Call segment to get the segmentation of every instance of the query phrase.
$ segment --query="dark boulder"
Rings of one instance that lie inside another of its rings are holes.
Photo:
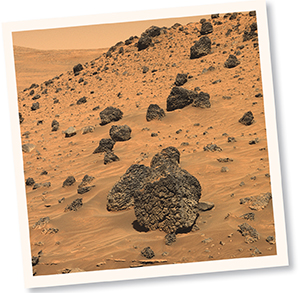
[[[145,247],[141,252],[141,254],[145,257],[149,259],[153,258],[155,255],[153,250],[149,247]]]
[[[75,135],[76,135],[76,129],[72,126],[70,127],[64,132],[66,138],[67,137],[71,137]]]
[[[247,223],[242,223],[244,224],[239,225],[239,230],[238,230],[245,238],[245,242],[248,243],[252,243],[258,241],[260,238],[260,236],[256,229],[251,226]]]
[[[85,96],[81,97],[80,99],[78,99],[76,103],[78,104],[76,105],[80,105],[83,104],[87,102],[87,98]]]
[[[210,99],[210,95],[207,93],[201,92],[195,96],[193,100],[192,106],[195,107],[206,108],[210,108],[211,106]]]
[[[240,62],[235,55],[229,55],[228,59],[225,61],[224,66],[224,67],[229,68],[233,68],[240,64]]]
[[[143,33],[146,34],[151,37],[155,37],[160,35],[161,33],[161,28],[157,26],[152,26],[150,27]]]
[[[214,19],[219,18],[219,13],[215,14],[213,14],[211,15],[211,19]]]
[[[208,54],[211,52],[211,41],[209,37],[205,36],[201,37],[198,42],[197,40],[194,45],[190,48],[190,59],[192,59],[199,58]]]
[[[104,110],[100,112],[100,115],[101,121],[100,125],[105,125],[113,121],[119,121],[123,116],[123,112],[119,109],[111,106],[104,109]]]
[[[118,161],[119,161],[119,157],[112,152],[113,151],[109,151],[105,153],[104,160],[104,164],[106,165],[113,162]]]
[[[152,39],[149,35],[145,34],[142,34],[137,43],[138,52],[139,51],[143,50],[149,47],[152,43]]]
[[[181,86],[187,82],[187,78],[188,74],[178,73],[176,77],[175,84],[177,86]]]
[[[201,35],[204,35],[209,34],[213,32],[213,27],[211,23],[207,21],[206,21],[202,23],[202,26],[200,31]]]
[[[59,127],[59,122],[58,121],[54,119],[51,124],[52,130],[53,131],[57,131]]]
[[[32,104],[31,109],[33,111],[34,111],[40,108],[40,106],[39,102],[36,102]]]
[[[111,138],[115,141],[126,141],[130,139],[131,137],[131,133],[132,131],[130,127],[126,125],[113,125],[110,129],[109,133]]]
[[[26,184],[25,182],[26,186],[33,186],[35,184],[35,180],[33,178],[29,177],[26,179]]]
[[[142,186],[145,179],[149,176],[151,172],[150,168],[143,165],[137,164],[130,166],[123,176],[120,179],[112,188],[109,192],[107,198],[107,211],[115,211],[127,209],[133,206],[133,198],[135,190],[139,190]]]
[[[169,246],[173,243],[176,242],[176,234],[174,233],[168,233],[167,235],[166,233],[165,240],[165,244]]]
[[[154,120],[161,120],[164,116],[165,118],[165,113],[163,109],[161,108],[156,104],[150,104],[147,110],[146,116],[146,120],[149,121],[156,119]]]
[[[102,139],[101,139],[99,143],[99,146],[94,150],[93,154],[105,152],[109,151],[113,151],[112,150],[115,144],[115,141],[109,138],[105,139],[106,138]]]
[[[240,123],[247,126],[251,125],[253,123],[254,119],[253,113],[250,111],[249,111],[245,113],[239,120]]]
[[[147,66],[143,66],[142,68],[142,72],[145,73],[146,73],[150,70],[149,69]]]
[[[96,186],[94,185],[90,186],[79,187],[77,190],[78,195],[79,194],[83,194],[88,192],[94,187]]]
[[[73,185],[76,181],[74,177],[75,176],[68,176],[66,180],[64,181],[62,186],[65,187],[65,186],[69,186]]]
[[[169,111],[173,111],[177,109],[181,109],[189,105],[193,102],[194,98],[197,94],[197,92],[185,89],[181,87],[173,87],[167,99],[167,106],[166,110]]]
[[[78,187],[79,188],[81,188],[87,185],[94,180],[94,177],[93,176],[85,175],[82,180]]]
[[[171,146],[164,149],[160,152],[154,155],[150,163],[150,167],[152,168],[156,168],[162,165],[167,164],[171,164],[169,165],[175,164],[175,165],[180,163],[180,152],[174,147]]]
[[[73,71],[75,75],[79,73],[79,72],[83,70],[83,66],[80,64],[78,64],[73,67]]]
[[[244,31],[243,38],[243,42],[250,40],[257,37],[258,35],[256,31],[257,31],[257,23],[255,22],[250,25],[250,31]]]
[[[75,200],[69,205],[65,208],[65,212],[68,211],[76,211],[80,208],[81,208],[83,204],[82,202],[82,198],[78,198]]]

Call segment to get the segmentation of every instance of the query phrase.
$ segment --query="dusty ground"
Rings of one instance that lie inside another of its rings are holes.
[[[153,249],[158,264],[183,263],[235,258],[260,257],[276,254],[276,246],[266,241],[267,236],[275,236],[272,201],[262,210],[251,210],[248,204],[240,204],[240,199],[271,192],[260,64],[257,38],[243,42],[243,34],[256,19],[247,13],[239,13],[236,19],[222,16],[212,21],[214,30],[208,35],[212,42],[212,51],[209,55],[196,59],[190,59],[190,48],[200,36],[201,23],[190,23],[182,28],[168,28],[165,33],[153,39],[155,45],[139,52],[135,45],[138,40],[129,45],[121,44],[109,58],[100,50],[73,52],[48,51],[44,52],[16,47],[15,51],[19,104],[19,111],[24,119],[21,125],[22,143],[35,144],[35,149],[28,153],[23,152],[25,179],[32,177],[36,183],[51,183],[51,187],[41,187],[33,190],[32,186],[26,186],[32,256],[39,256],[39,263],[33,267],[36,275],[54,274],[73,271],[91,271],[147,265],[140,262],[145,259],[141,254],[142,249],[149,246]],[[181,154],[181,167],[197,178],[202,186],[202,201],[214,202],[215,206],[212,210],[201,212],[196,223],[199,229],[188,233],[177,234],[177,241],[170,246],[165,245],[165,233],[161,231],[142,232],[134,229],[133,224],[135,220],[134,209],[116,212],[107,212],[106,205],[108,192],[117,181],[133,163],[141,163],[148,166],[153,155],[168,146],[177,147]],[[211,108],[203,109],[190,106],[172,112],[166,112],[166,101],[178,73],[189,73],[188,81],[182,87],[192,90],[198,86],[201,91],[211,94]],[[132,128],[132,136],[129,141],[117,142],[114,147],[114,152],[121,160],[107,165],[103,164],[103,154],[92,154],[101,138],[108,138],[111,125],[126,125]],[[120,121],[101,126],[99,112],[109,106],[120,108],[125,114]],[[147,122],[145,118],[147,107],[154,102],[165,110],[167,116],[160,121]],[[252,243],[247,243],[239,231],[238,225],[246,222],[260,233],[260,239]],[[83,195],[77,194],[77,188],[85,174],[95,177],[92,183],[95,187]],[[83,198],[83,206],[77,211],[64,212],[65,207],[78,197]],[[238,122],[246,111],[253,111],[254,123],[248,127]],[[230,54],[236,55],[241,64],[229,69],[224,67],[224,63]],[[222,152],[207,152],[202,149],[211,142],[222,148]],[[77,135],[67,138],[62,132],[72,125],[77,129]],[[76,178],[76,183],[69,187],[62,187],[63,182],[70,174]],[[34,224],[43,217],[49,217],[50,221],[44,226],[33,228]],[[75,77],[72,68],[78,63],[85,64],[83,70]],[[53,118],[61,124],[57,132],[50,131]],[[81,128],[94,125],[94,133],[81,134]],[[246,220],[240,216],[252,212],[256,215],[254,220]],[[87,99],[86,103],[77,106],[76,101],[84,95]],[[41,108],[32,112],[31,105],[38,100]],[[232,158],[232,162],[218,162],[218,158]],[[234,137],[236,142],[228,142],[228,137]],[[248,144],[258,137],[258,144]],[[150,71],[143,73],[143,66],[147,66]],[[228,172],[221,172],[222,167],[228,167]],[[42,96],[37,100],[31,100],[38,94]],[[124,50],[123,54],[117,52],[121,46]],[[29,89],[32,83],[40,85]],[[216,69],[207,70],[211,65]],[[213,24],[219,20],[223,24]],[[151,133],[159,133],[153,138]],[[227,95],[232,99],[223,99]]]

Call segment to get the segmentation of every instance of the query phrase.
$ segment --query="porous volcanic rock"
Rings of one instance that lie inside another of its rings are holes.
[[[100,125],[105,125],[113,121],[119,121],[123,116],[123,112],[119,109],[111,106],[104,109],[104,110],[100,112],[100,115],[101,121]]]
[[[250,31],[244,31],[243,38],[243,42],[250,40],[258,36],[257,31],[256,33],[257,29],[257,23],[255,22],[250,25]]]
[[[99,145],[94,151],[93,154],[105,152],[109,151],[113,151],[112,150],[115,144],[115,141],[110,138],[104,138],[100,140]]]
[[[240,64],[240,62],[235,55],[229,55],[228,59],[225,61],[224,66],[224,67],[229,68],[233,68]]]
[[[53,131],[57,131],[59,127],[59,122],[58,121],[54,119],[51,124],[52,130]]]
[[[134,204],[134,210],[137,221],[140,226],[150,230],[160,229],[167,233],[172,233],[191,228],[194,224],[198,216],[198,203],[201,196],[201,186],[197,179],[179,166],[180,154],[178,150],[174,147],[169,147],[164,149],[153,157],[149,167],[142,165],[132,165],[122,177],[114,186],[108,195],[107,210],[118,210],[130,207]]]
[[[197,40],[194,45],[190,48],[190,59],[194,59],[199,58],[203,56],[208,55],[211,51],[211,41],[209,37],[205,36],[201,37],[198,42]]]
[[[82,64],[78,64],[74,66],[73,69],[74,74],[76,74],[83,70],[83,68]]]
[[[125,173],[120,179],[112,188],[109,192],[107,198],[107,211],[115,211],[127,209],[133,206],[133,198],[135,190],[139,190],[143,186],[143,182],[146,178],[150,176],[151,172],[150,168],[144,165],[134,164],[129,167]]]
[[[155,255],[153,250],[149,247],[145,247],[141,252],[141,254],[145,257],[149,259],[153,258]]]
[[[66,180],[64,181],[62,186],[65,187],[65,186],[69,186],[73,185],[76,181],[74,176],[68,176]]]
[[[87,185],[95,179],[95,177],[87,175],[85,175],[82,180],[78,187],[79,188],[81,188]]]
[[[33,186],[35,184],[35,180],[31,177],[28,177],[26,180],[25,184],[27,185],[25,186]]]
[[[69,205],[65,208],[65,212],[68,211],[76,211],[80,208],[81,208],[83,204],[82,199],[83,198],[78,198],[75,200]]]
[[[202,26],[200,31],[201,35],[204,35],[209,34],[213,32],[213,26],[210,22],[206,21],[202,23]]]
[[[181,87],[177,86],[173,87],[167,99],[167,105],[166,110],[169,111],[173,111],[177,109],[181,109],[189,105],[193,102],[194,98],[199,94],[197,92],[185,89]]]
[[[240,204],[249,204],[249,208],[253,210],[257,210],[258,211],[264,209],[269,203],[272,198],[272,197],[271,193],[268,192],[262,195],[247,197],[240,199]]]
[[[247,126],[251,125],[253,122],[254,117],[252,112],[250,111],[249,111],[245,113],[239,120],[240,123]]]
[[[126,141],[130,139],[131,137],[131,133],[132,131],[130,127],[126,125],[113,125],[110,129],[109,133],[111,138],[115,141]]]
[[[160,105],[154,104],[150,104],[147,110],[146,116],[146,120],[149,121],[156,119],[154,120],[161,120],[164,116],[165,118],[165,113],[163,109],[158,106]]]
[[[255,242],[260,239],[260,236],[256,229],[251,226],[247,223],[244,223],[238,226],[241,229],[237,230],[245,237],[245,242],[247,243],[251,243]]]
[[[142,33],[140,38],[137,43],[138,52],[139,51],[144,50],[152,44],[152,38],[157,36],[160,35],[162,29],[156,26],[151,26],[151,27],[146,30],[146,31]]]
[[[109,151],[105,153],[104,159],[104,163],[105,165],[116,161],[119,161],[119,157],[112,152],[113,151]]]

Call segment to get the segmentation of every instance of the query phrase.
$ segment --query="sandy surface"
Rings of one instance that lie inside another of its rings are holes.
[[[251,210],[248,204],[240,204],[241,198],[271,193],[263,98],[254,96],[263,93],[258,46],[254,45],[258,40],[243,41],[243,33],[256,19],[243,12],[233,20],[221,17],[215,20],[221,22],[209,36],[212,42],[212,51],[209,55],[196,59],[190,59],[190,48],[200,36],[201,23],[189,23],[182,31],[178,28],[167,28],[166,33],[154,38],[154,46],[138,52],[136,45],[137,39],[130,45],[121,45],[125,53],[119,54],[118,49],[107,59],[101,50],[74,52],[38,51],[16,47],[15,52],[19,102],[19,111],[24,119],[21,125],[22,143],[34,144],[36,148],[29,153],[23,152],[25,179],[32,177],[36,183],[51,183],[51,187],[41,187],[33,190],[32,186],[26,186],[32,256],[40,255],[38,264],[32,268],[36,275],[58,274],[63,272],[90,271],[152,265],[142,262],[141,250],[149,245],[155,253],[156,265],[205,261],[236,258],[259,257],[276,254],[275,244],[270,244],[265,240],[269,236],[275,236],[272,201],[264,208],[259,210]],[[177,241],[170,246],[165,245],[165,233],[161,231],[142,232],[135,229],[133,225],[135,218],[134,209],[108,213],[106,206],[108,192],[133,163],[140,163],[149,166],[151,158],[164,147],[175,146],[181,153],[181,167],[197,178],[202,186],[201,201],[213,202],[215,206],[212,210],[201,212],[196,223],[199,229],[188,233],[177,234]],[[166,100],[173,86],[177,73],[189,73],[188,81],[182,87],[192,90],[198,86],[201,91],[211,94],[211,108],[203,109],[190,106],[170,112],[166,111]],[[129,141],[117,142],[114,147],[114,152],[121,160],[107,165],[103,164],[103,154],[92,154],[101,138],[108,138],[111,125],[126,125],[132,128],[132,136]],[[111,105],[122,110],[124,115],[120,121],[101,126],[99,112]],[[147,122],[145,118],[147,109],[150,103],[155,103],[165,110],[167,116],[160,121]],[[247,223],[258,231],[261,239],[249,244],[238,230],[242,223]],[[85,174],[96,178],[91,183],[96,186],[83,195],[77,194],[77,188]],[[230,69],[224,67],[225,60],[236,51],[240,65]],[[246,111],[253,111],[254,123],[248,127],[238,122]],[[67,205],[77,198],[82,198],[83,206],[77,211],[64,212]],[[222,152],[207,152],[202,149],[211,142],[222,148]],[[70,175],[75,177],[76,183],[69,187],[62,187],[63,181]],[[31,111],[32,99],[38,93],[41,97],[37,100],[41,107],[35,111]],[[65,138],[64,133],[71,125],[78,131],[75,136]],[[49,217],[50,222],[41,227],[32,227],[42,217]],[[84,68],[76,77],[73,72],[73,66],[81,62]],[[61,124],[57,132],[50,131],[53,118]],[[94,125],[94,133],[81,134],[81,128]],[[256,215],[254,220],[246,220],[239,216],[252,212]],[[77,105],[77,100],[84,96],[88,99],[85,104]],[[218,162],[218,158],[232,158],[231,162]],[[148,66],[149,72],[143,73],[142,66]],[[228,137],[234,137],[236,142],[228,142]],[[258,137],[258,144],[248,144]],[[39,84],[36,88],[28,89],[34,83]],[[221,172],[222,167],[228,167],[228,172]],[[42,58],[42,62],[32,62],[36,58]],[[211,71],[204,72],[211,66],[216,68]],[[226,36],[228,29],[232,29],[230,35]],[[159,133],[153,138],[150,133]],[[51,79],[52,83],[43,83]],[[232,99],[223,99],[228,95]],[[244,45],[242,49],[236,47]]]

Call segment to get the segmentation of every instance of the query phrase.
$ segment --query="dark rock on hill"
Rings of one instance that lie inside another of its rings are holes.
[[[245,113],[239,120],[240,123],[249,126],[247,125],[251,125],[253,122],[254,117],[252,112],[250,111],[249,111]]]
[[[69,186],[73,185],[76,181],[74,177],[75,176],[68,176],[66,180],[64,181],[62,186],[65,187],[65,186]]]
[[[169,111],[173,111],[177,109],[181,109],[189,105],[193,102],[195,96],[197,96],[197,92],[185,89],[181,87],[173,87],[167,99],[167,106],[166,110]]]
[[[75,75],[79,72],[83,70],[83,66],[80,64],[78,64],[73,67],[73,71]]]
[[[93,154],[105,152],[109,151],[113,151],[112,150],[115,144],[115,141],[109,138],[105,139],[106,138],[102,139],[101,139],[99,143],[99,146],[94,150]]]
[[[224,66],[224,67],[229,68],[233,68],[240,64],[240,62],[235,55],[229,55],[228,59],[225,61]]]
[[[104,109],[104,110],[100,112],[100,115],[101,121],[100,125],[105,125],[113,121],[119,121],[123,116],[123,112],[119,109],[111,106]]]
[[[155,120],[161,120],[164,116],[165,118],[165,113],[163,109],[161,108],[156,104],[150,104],[147,110],[146,116],[146,120],[148,121]]]
[[[139,39],[137,44],[138,50],[139,51],[143,50],[149,47],[152,43],[152,38],[146,34],[142,35],[141,35],[140,39]]]
[[[205,36],[201,37],[198,42],[197,40],[194,45],[190,48],[190,59],[194,59],[199,58],[208,54],[211,52],[211,41],[209,37]]]
[[[201,35],[204,35],[209,34],[213,32],[213,27],[211,23],[207,21],[203,23],[202,22],[202,26],[200,31]]]
[[[113,125],[110,129],[109,133],[111,138],[115,141],[126,141],[130,139],[131,137],[131,132],[132,132],[130,127],[126,125]]]

